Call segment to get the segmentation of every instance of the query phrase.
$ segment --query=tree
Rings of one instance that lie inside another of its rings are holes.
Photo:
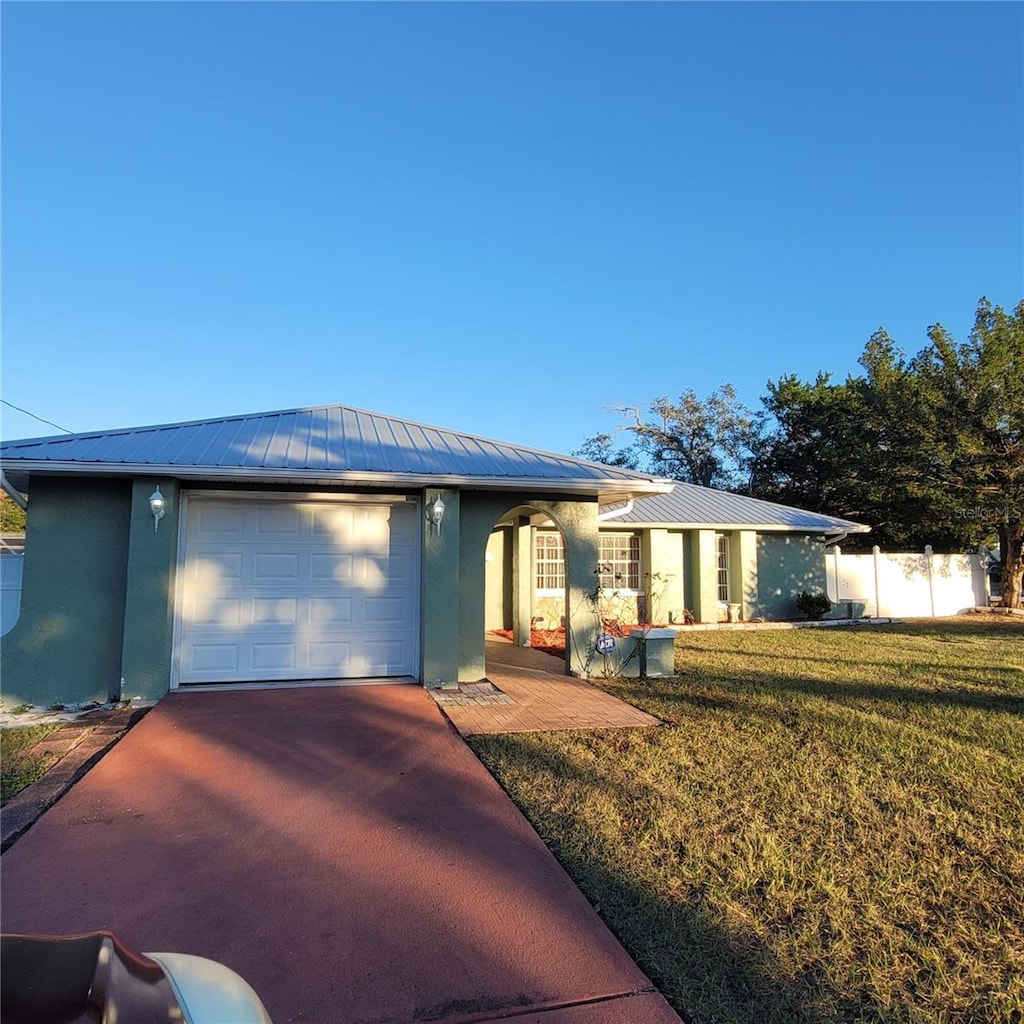
[[[577,457],[603,464],[637,470],[642,468],[642,456],[634,444],[616,449],[612,435],[605,433],[599,433],[586,439],[579,449],[574,450],[571,454]]]
[[[928,329],[929,344],[909,361],[881,328],[869,340],[860,361],[865,373],[835,385],[822,373],[810,384],[791,376],[770,385],[764,403],[775,424],[761,447],[753,478],[755,495],[867,523],[873,527],[871,536],[859,540],[884,546],[968,550],[998,534],[1004,570],[1003,605],[1021,607],[1022,549],[1024,542],[1024,301],[1010,315],[982,298],[968,342],[959,345],[939,323]]]
[[[860,361],[867,373],[833,384],[830,375],[819,373],[812,383],[802,382],[793,374],[768,385],[768,395],[761,399],[774,427],[766,433],[754,468],[753,493],[758,497],[871,525],[871,535],[852,535],[843,545],[855,551],[877,544],[890,550],[921,549],[929,543],[940,549],[960,550],[977,544],[978,525],[956,520],[944,506],[946,495],[938,488],[921,486],[929,477],[919,442],[907,428],[907,412],[918,400],[918,385],[897,347],[883,328],[870,337]]]
[[[692,389],[687,389],[674,401],[665,396],[651,400],[648,419],[642,418],[639,409],[621,406],[614,411],[633,421],[620,428],[631,433],[636,440],[624,448],[616,449],[609,434],[601,433],[587,439],[576,454],[612,465],[623,465],[710,487],[746,489],[760,426],[755,414],[738,400],[733,385],[724,384],[702,400]]]
[[[5,493],[1,493],[0,498],[0,532],[9,533],[19,533],[25,531],[26,513]]]
[[[983,297],[978,306],[974,326],[966,343],[957,343],[940,323],[928,328],[930,344],[910,362],[909,371],[919,383],[919,403],[914,409],[916,433],[922,447],[924,472],[930,475],[931,490],[941,490],[954,517],[995,528],[998,534],[1003,567],[1002,606],[1020,609],[1024,568],[1024,300],[1009,314]]]
[[[763,438],[754,467],[752,492],[759,498],[877,525],[878,502],[870,483],[874,475],[865,464],[863,438],[866,424],[859,391],[853,379],[841,384],[832,383],[830,375],[819,373],[813,383],[802,382],[793,374],[767,384],[768,394],[761,401],[774,426]]]

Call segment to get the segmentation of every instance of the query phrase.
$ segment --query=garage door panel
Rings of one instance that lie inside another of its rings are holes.
[[[194,531],[197,536],[208,537],[215,535],[222,536],[237,536],[245,533],[245,510],[225,503],[208,503],[197,511],[194,524]]]
[[[418,515],[408,506],[283,502],[192,498],[187,516],[178,622],[180,683],[402,675],[416,675],[418,652]]]
[[[364,655],[368,665],[372,666],[369,670],[370,674],[388,675],[398,671],[398,667],[405,662],[408,656],[407,645],[398,640],[379,639],[381,640],[367,640],[364,646]]]
[[[324,625],[329,624],[338,625],[343,624],[348,625],[353,622],[353,600],[349,597],[311,597],[308,602],[308,610],[307,621],[315,625]]]
[[[353,580],[353,556],[349,554],[315,554],[311,555],[309,578],[315,580],[333,581],[343,583]]]
[[[364,601],[365,616],[364,621],[369,624],[400,623],[406,615],[408,602],[404,598],[395,596],[384,598],[369,598]]]
[[[312,669],[347,675],[350,669],[352,660],[352,644],[348,642],[335,642],[331,643],[310,643],[309,648],[309,663]]]
[[[318,538],[329,537],[348,538],[352,536],[352,526],[354,518],[353,511],[349,508],[342,506],[321,506],[311,510],[310,519],[310,533]]]
[[[392,585],[410,585],[414,579],[415,567],[411,551],[403,550],[402,551],[392,552],[389,558],[389,578]]]
[[[262,673],[269,671],[283,671],[291,673],[298,667],[296,644],[292,642],[277,643],[257,642],[252,642],[249,647],[250,652],[250,665],[255,672]]]
[[[190,667],[194,672],[207,673],[235,673],[239,668],[239,649],[237,644],[229,643],[204,643],[200,642],[193,645],[190,652]]]
[[[299,554],[293,552],[283,553],[257,552],[253,561],[253,581],[257,583],[267,580],[284,580],[297,582],[301,579]]]
[[[283,506],[272,505],[255,509],[255,532],[257,536],[278,539],[282,534],[297,538],[302,529],[302,515],[299,508],[292,506]]]
[[[185,568],[188,578],[194,582],[199,582],[206,589],[208,581],[211,586],[221,579],[242,580],[245,573],[245,554],[240,551],[223,551],[213,552],[204,550],[196,552]]]
[[[256,598],[252,600],[252,610],[251,621],[254,626],[261,626],[280,625],[293,627],[299,623],[299,601],[293,597],[282,597],[280,598]]]
[[[243,620],[243,601],[236,599],[207,599],[192,601],[188,616],[190,621],[197,626],[214,626],[221,630],[228,627],[240,628]]]

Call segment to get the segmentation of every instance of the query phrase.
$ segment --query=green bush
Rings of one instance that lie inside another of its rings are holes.
[[[800,614],[812,620],[820,620],[831,610],[832,602],[824,593],[813,593],[804,591],[797,598],[796,604]]]

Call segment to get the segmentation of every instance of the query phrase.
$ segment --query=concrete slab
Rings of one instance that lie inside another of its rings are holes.
[[[475,697],[465,685],[455,694],[434,692],[434,698],[462,736],[591,728],[653,727],[661,724],[657,718],[582,680],[565,675],[563,661],[548,654],[529,648],[518,647],[505,640],[489,637],[486,646],[488,678],[504,697],[500,704],[492,699]]]
[[[413,1024],[426,1021],[468,1024],[507,1020],[555,1024],[658,1024],[678,1020],[490,776],[445,721],[429,696],[415,685],[170,694],[2,856],[2,926],[9,931],[68,933],[109,927],[138,950],[187,952],[220,960],[245,977],[259,993],[276,1023]]]

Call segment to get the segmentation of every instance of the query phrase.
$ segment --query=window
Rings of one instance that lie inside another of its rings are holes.
[[[599,574],[599,585],[602,589],[640,591],[640,541],[637,535],[600,533],[599,538],[599,562],[602,570]],[[536,590],[541,591],[561,591],[565,588],[564,551],[561,535],[556,532],[538,532],[535,536],[534,561]]]
[[[717,548],[717,567],[718,601],[726,603],[730,602],[729,567],[729,549],[730,539],[727,535],[717,534],[716,538]]]
[[[599,575],[599,584],[602,589],[631,590],[640,590],[640,548],[639,537],[635,535],[600,533],[599,538],[599,559],[603,570]]]
[[[538,532],[535,536],[535,569],[537,590],[564,590],[565,583],[564,572],[564,553],[561,535],[556,532]]]

